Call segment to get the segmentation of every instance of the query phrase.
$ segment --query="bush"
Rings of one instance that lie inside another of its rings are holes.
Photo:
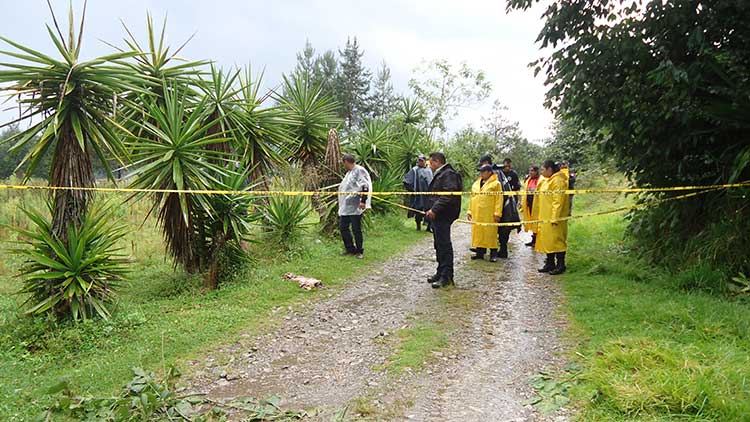
[[[311,207],[307,197],[299,195],[274,195],[268,198],[268,202],[259,207],[262,227],[272,241],[288,249],[298,241],[305,227],[311,225],[306,220],[311,211]],[[291,175],[284,178],[275,178],[271,184],[271,190],[286,190],[299,191],[303,190],[301,183],[296,183]]]
[[[64,242],[52,233],[52,223],[49,217],[34,211],[22,210],[33,223],[29,230],[16,229],[20,236],[28,239],[29,247],[14,248],[10,251],[26,259],[19,271],[19,276],[25,279],[21,293],[30,295],[24,303],[27,314],[54,314],[57,318],[71,317],[75,320],[92,318],[97,315],[106,319],[115,301],[115,292],[127,272],[128,261],[116,244],[127,232],[126,227],[113,221],[113,206],[106,204],[94,206],[84,217],[80,226],[70,225],[68,229],[68,241]],[[52,204],[47,203],[51,214]]]

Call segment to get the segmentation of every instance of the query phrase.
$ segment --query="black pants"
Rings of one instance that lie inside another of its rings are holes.
[[[426,226],[426,230],[431,230],[431,220],[425,217],[425,215],[416,212],[414,216],[417,227],[421,227],[422,222],[424,221]]]
[[[498,229],[498,237],[499,243],[501,248],[506,247],[509,241],[510,234],[514,228],[512,227],[503,226],[499,226]]]
[[[340,216],[339,223],[339,229],[347,252],[355,254],[363,253],[362,216],[360,215],[348,215],[346,216]],[[353,240],[352,237],[352,231],[353,233]]]
[[[432,226],[434,242],[434,246],[438,263],[437,276],[452,279],[454,275],[454,259],[453,248],[451,238],[451,226],[453,221],[438,219],[432,221]]]

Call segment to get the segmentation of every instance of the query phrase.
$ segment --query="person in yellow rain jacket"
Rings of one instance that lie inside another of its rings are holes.
[[[565,259],[567,248],[567,221],[554,221],[561,218],[569,216],[569,199],[567,194],[544,194],[550,191],[563,191],[568,189],[568,179],[555,162],[548,160],[542,165],[542,175],[545,179],[537,189],[537,194],[534,203],[539,209],[539,219],[544,220],[539,226],[535,250],[546,255],[545,266],[538,271],[543,272],[548,272],[553,275],[561,274],[566,271]]]
[[[480,169],[480,177],[474,182],[467,216],[470,221],[477,223],[497,223],[501,220],[503,208],[503,190],[491,165],[483,165]],[[471,259],[483,259],[488,248],[490,251],[490,262],[496,262],[498,258],[498,235],[497,226],[472,224],[472,247],[477,252]],[[478,193],[494,193],[498,194],[490,195],[481,195]]]
[[[531,194],[523,194],[521,196],[520,205],[522,214],[522,218],[524,222],[532,221],[538,219],[538,206],[534,206],[535,195]],[[537,189],[542,178],[539,174],[539,169],[536,165],[529,168],[529,173],[522,186],[522,192],[528,192],[532,193]],[[524,231],[531,232],[532,236],[531,241],[525,245],[532,247],[535,245],[538,229],[538,224],[534,223],[524,223]]]

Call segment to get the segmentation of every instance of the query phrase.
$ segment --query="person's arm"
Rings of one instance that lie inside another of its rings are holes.
[[[552,224],[557,224],[557,219],[560,218],[562,206],[566,196],[565,194],[556,194],[552,194],[551,216]],[[562,184],[564,183],[555,183],[555,185],[551,186],[549,190],[565,190],[567,187]],[[564,179],[560,179],[558,180],[564,181]]]
[[[414,169],[410,169],[405,176],[403,181],[404,187],[409,191],[414,193],[415,189],[418,184],[417,175],[415,170]]]
[[[456,192],[461,191],[462,188],[460,178],[456,172],[452,172],[441,176],[447,179],[446,181],[439,191],[443,192]],[[438,215],[446,209],[450,205],[451,197],[450,195],[439,195],[435,201],[431,209],[434,214]]]

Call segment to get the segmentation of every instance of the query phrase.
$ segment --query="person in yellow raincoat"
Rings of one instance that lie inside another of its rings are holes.
[[[523,194],[521,196],[520,205],[522,214],[522,218],[525,223],[523,226],[525,231],[531,232],[532,236],[531,241],[524,245],[532,247],[535,245],[538,229],[538,223],[526,223],[526,222],[536,220],[538,219],[538,206],[534,206],[535,195],[531,194]],[[529,173],[522,186],[522,192],[533,192],[537,189],[542,178],[539,173],[539,169],[536,165],[529,168]]]
[[[503,204],[502,188],[491,165],[483,165],[480,169],[480,177],[474,182],[467,216],[470,221],[477,223],[499,223],[502,216]],[[477,252],[471,259],[483,259],[488,248],[490,251],[490,262],[496,262],[498,258],[498,231],[497,226],[472,224],[472,247]],[[499,193],[492,195],[480,195],[480,193],[493,193]]]
[[[542,175],[545,179],[537,189],[537,194],[534,203],[534,207],[538,204],[539,214],[539,219],[544,220],[539,226],[535,250],[546,255],[545,266],[538,271],[543,272],[548,272],[553,275],[561,274],[566,271],[565,259],[567,248],[567,221],[554,221],[561,218],[569,216],[569,210],[570,202],[567,194],[544,194],[549,191],[563,191],[568,189],[568,180],[567,175],[563,173],[555,162],[548,160],[542,165]]]

